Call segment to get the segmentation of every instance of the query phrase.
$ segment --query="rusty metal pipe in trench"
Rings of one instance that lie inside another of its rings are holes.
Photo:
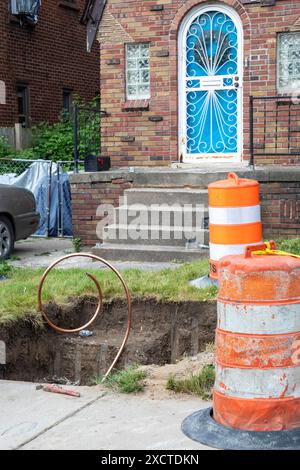
[[[112,363],[101,381],[104,382],[114,368],[122,354],[128,339],[130,333],[132,321],[132,304],[130,292],[126,282],[123,277],[117,269],[107,261],[96,255],[89,253],[76,253],[74,254],[70,254],[59,258],[48,267],[42,276],[38,286],[38,308],[47,324],[58,333],[65,334],[74,334],[88,328],[98,317],[101,311],[103,303],[103,294],[99,283],[95,276],[89,273],[85,273],[94,283],[97,289],[99,301],[98,302],[97,308],[91,319],[81,327],[73,329],[67,329],[59,327],[52,322],[44,310],[42,298],[42,292],[45,281],[49,274],[56,266],[64,261],[72,258],[81,257],[92,259],[100,262],[108,267],[117,277],[123,286],[127,302],[128,312],[127,327],[123,341]]]

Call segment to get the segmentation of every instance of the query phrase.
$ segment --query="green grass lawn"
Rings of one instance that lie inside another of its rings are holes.
[[[207,260],[199,260],[179,266],[177,269],[165,269],[158,272],[147,272],[134,269],[123,271],[124,278],[128,284],[133,299],[153,299],[159,301],[171,301],[176,302],[189,300],[194,301],[202,301],[211,299],[216,297],[217,291],[215,287],[202,290],[189,285],[188,281],[202,276],[208,273],[209,268]],[[41,316],[37,311],[37,288],[43,269],[12,268],[6,263],[0,263],[0,276],[9,276],[8,280],[0,281],[0,325],[8,324],[29,317],[37,324],[41,324]],[[43,290],[43,298],[44,302],[55,300],[59,303],[66,303],[70,298],[86,295],[96,295],[95,287],[91,280],[85,275],[85,269],[71,269],[65,270],[57,269],[50,274]],[[117,299],[124,298],[123,288],[113,273],[106,270],[94,269],[89,271],[99,279],[104,296],[104,300],[108,302]],[[277,240],[278,249],[285,250],[300,255],[300,238],[288,240]]]
[[[187,300],[202,301],[215,298],[217,291],[215,287],[202,290],[189,285],[188,281],[207,274],[209,269],[207,260],[199,260],[180,266],[176,269],[165,269],[158,272],[147,272],[134,269],[129,269],[122,272],[128,285],[133,299],[154,299],[158,301],[171,301],[175,302]],[[6,263],[0,263],[0,275],[8,275],[9,279],[0,282],[0,325],[8,324],[30,316],[39,325],[41,317],[37,310],[37,287],[44,269],[8,268]],[[43,293],[43,302],[54,301],[58,303],[66,303],[70,297],[97,294],[94,284],[86,275],[84,269],[58,269],[51,272],[44,286]],[[106,270],[94,269],[88,271],[96,276],[100,283],[105,301],[124,298],[124,292],[122,286],[113,273]]]

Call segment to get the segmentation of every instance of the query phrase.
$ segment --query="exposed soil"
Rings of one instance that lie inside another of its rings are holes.
[[[93,383],[94,378],[105,373],[112,362],[123,340],[127,323],[127,306],[121,300],[104,306],[102,312],[91,329],[94,335],[87,338],[81,338],[77,335],[60,335],[48,327],[38,328],[29,320],[17,324],[13,326],[0,329],[0,339],[6,343],[7,360],[5,365],[0,365],[0,379],[38,381],[50,381],[63,380],[84,385]],[[154,301],[134,301],[133,306],[133,317],[131,334],[118,366],[123,367],[130,364],[159,365],[174,363],[184,356],[194,356],[200,351],[204,351],[208,342],[213,342],[216,323],[216,302],[159,303]],[[89,319],[96,309],[97,301],[94,297],[84,297],[70,301],[68,305],[61,306],[51,303],[46,307],[48,315],[54,323],[62,327],[73,328],[79,327]]]
[[[169,376],[172,375],[181,379],[187,378],[190,375],[199,372],[205,365],[214,364],[214,344],[208,344],[206,350],[194,356],[183,358],[185,359],[180,360],[174,364],[167,364],[163,366],[153,365],[141,367],[147,372],[145,392],[151,399],[159,399],[175,395],[175,393],[166,389],[166,386]],[[179,397],[177,393],[175,397]]]

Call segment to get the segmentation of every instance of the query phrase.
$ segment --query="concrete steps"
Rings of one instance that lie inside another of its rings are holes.
[[[189,204],[193,205],[200,204],[207,206],[208,202],[208,191],[204,189],[174,188],[132,188],[134,189],[129,189],[124,192],[124,203],[128,205],[131,204],[143,204],[147,206],[154,204],[169,204],[167,205],[178,204],[182,205]]]
[[[202,247],[209,244],[207,190],[203,189],[177,188],[133,188],[125,191],[123,204],[115,211],[115,223],[104,228],[102,237],[103,241],[94,248],[92,252],[111,261],[169,262],[167,261],[188,261],[208,256],[208,250]]]
[[[122,225],[135,223],[138,216],[140,222],[144,225],[156,225],[176,227],[177,226],[182,226],[184,221],[185,226],[189,225],[192,227],[203,225],[203,218],[204,220],[204,228],[208,229],[208,208],[201,205],[199,207],[193,206],[187,207],[189,206],[184,207],[174,204],[170,209],[170,206],[166,204],[165,206],[156,204],[151,204],[149,207],[138,203],[130,205],[124,205],[117,208],[115,214],[116,218],[115,223]]]
[[[180,228],[169,226],[154,226],[133,224],[129,225],[114,224],[105,228],[103,235],[103,241],[106,241],[110,243],[119,243],[123,241],[128,244],[144,244],[148,242],[153,245],[164,245],[181,246],[185,247],[187,243],[193,242],[197,242],[202,245],[207,245],[209,240],[209,231],[202,229],[196,230]]]

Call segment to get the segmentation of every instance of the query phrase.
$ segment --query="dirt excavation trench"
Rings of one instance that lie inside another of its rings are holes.
[[[91,385],[95,379],[105,373],[112,362],[123,340],[127,323],[127,305],[121,301],[117,301],[103,306],[103,310],[91,329],[93,336],[84,339],[75,334],[66,336],[56,333],[47,326],[38,327],[29,319],[9,327],[0,327],[0,340],[6,343],[6,365],[0,365],[0,379],[44,382],[65,380],[83,385]],[[132,328],[126,348],[118,364],[119,368],[132,364],[151,364],[162,365],[175,362],[186,355],[194,355],[205,350],[207,344],[213,342],[216,323],[216,303],[212,301],[202,302],[163,303],[152,301],[134,301]],[[47,306],[47,312],[52,321],[62,327],[77,328],[90,318],[96,309],[97,299],[90,297],[84,297],[76,300],[63,307],[52,303]]]

